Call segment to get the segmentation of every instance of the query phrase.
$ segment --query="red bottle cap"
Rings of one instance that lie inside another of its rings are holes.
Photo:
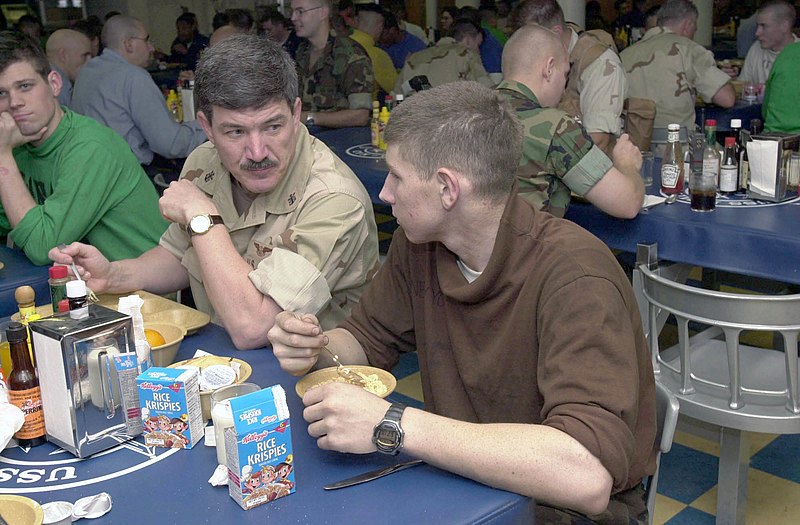
[[[708,119],[705,121],[705,125],[708,126],[716,126],[716,120],[714,119]]]
[[[68,274],[67,266],[59,265],[49,267],[49,277],[52,279],[67,278]]]
[[[69,311],[69,303],[68,299],[63,299],[61,300],[60,300],[57,306],[58,306],[58,313],[67,312]]]
[[[725,137],[724,146],[727,147],[731,147],[735,146],[735,137]]]

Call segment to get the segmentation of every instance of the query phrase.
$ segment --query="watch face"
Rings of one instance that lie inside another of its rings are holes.
[[[190,227],[193,232],[199,234],[207,232],[211,226],[211,220],[209,216],[205,215],[200,215],[192,218],[190,222]]]
[[[373,437],[373,441],[380,452],[385,453],[396,454],[401,446],[403,434],[399,426],[394,421],[382,421],[380,425],[375,428]]]

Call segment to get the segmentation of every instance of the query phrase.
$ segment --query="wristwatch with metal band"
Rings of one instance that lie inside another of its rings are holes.
[[[307,114],[305,122],[306,126],[311,126],[315,125],[315,117],[313,112],[307,112]]]
[[[376,445],[378,452],[390,455],[397,455],[403,447],[404,432],[400,424],[401,419],[406,406],[400,403],[393,403],[390,407],[381,421],[374,427],[372,441]]]
[[[189,236],[200,235],[207,233],[213,225],[224,224],[221,215],[216,215],[204,214],[195,216],[191,219],[186,229],[189,235]]]

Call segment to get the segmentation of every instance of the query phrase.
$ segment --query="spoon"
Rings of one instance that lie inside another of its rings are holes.
[[[95,293],[87,285],[86,289],[88,302],[95,303],[99,302],[99,299]],[[73,260],[70,264],[73,273],[78,281],[83,281]],[[58,245],[59,251],[63,251],[67,246],[63,243]]]
[[[356,372],[349,368],[344,366],[340,361],[337,355],[326,346],[321,347],[328,352],[337,365],[337,373],[342,377],[352,384],[357,384],[355,385],[363,387],[367,384],[362,377]]]

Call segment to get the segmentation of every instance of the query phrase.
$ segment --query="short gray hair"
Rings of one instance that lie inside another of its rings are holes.
[[[198,111],[202,111],[210,121],[212,117],[213,106],[231,110],[259,108],[280,100],[286,101],[292,111],[299,91],[297,74],[293,60],[279,45],[262,36],[251,34],[240,34],[228,38],[206,49],[198,64],[196,72],[195,99]]]
[[[101,34],[101,41],[104,47],[107,47],[117,51],[121,50],[125,41],[130,38],[138,37],[139,27],[144,27],[143,22],[135,17],[124,15],[115,15],[108,20],[103,27]]]
[[[657,25],[660,26],[668,25],[675,22],[679,22],[685,20],[690,17],[697,19],[698,15],[697,7],[689,0],[667,0],[658,11],[657,16]]]
[[[428,180],[441,168],[448,168],[462,173],[473,183],[478,196],[496,201],[507,198],[513,187],[516,172],[522,152],[522,127],[513,109],[497,92],[473,81],[458,81],[417,93],[393,110],[384,132],[386,144],[396,145],[401,158],[413,166],[421,179]]]
[[[783,22],[787,24],[790,29],[794,27],[796,18],[796,11],[794,6],[783,0],[767,0],[758,10],[759,13],[770,13],[773,19],[777,22]]]

